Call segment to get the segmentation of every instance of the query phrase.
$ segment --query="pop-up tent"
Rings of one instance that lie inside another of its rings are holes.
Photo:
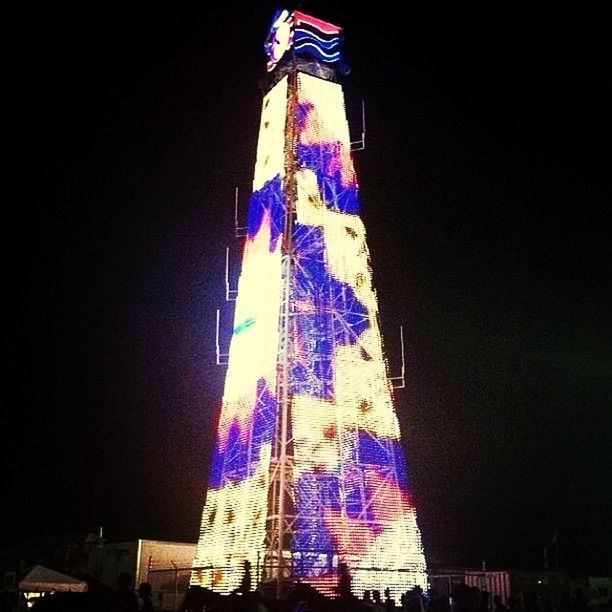
[[[19,590],[23,592],[83,592],[87,591],[88,586],[86,582],[47,568],[37,564],[19,583]]]

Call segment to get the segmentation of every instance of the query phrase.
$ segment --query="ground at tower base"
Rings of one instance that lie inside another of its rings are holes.
[[[19,610],[60,610],[86,612],[113,611],[119,585],[123,594],[131,592],[133,601],[143,585],[150,585],[152,609],[158,612],[251,611],[304,612],[308,610],[379,612],[383,610],[403,610],[418,612],[611,612],[612,575],[572,573],[565,568],[558,570],[555,555],[547,569],[476,568],[430,564],[427,569],[427,586],[424,592],[416,589],[392,599],[384,589],[350,594],[350,572],[342,571],[331,597],[324,596],[306,583],[291,586],[283,600],[277,600],[275,585],[261,583],[256,568],[242,573],[238,588],[226,596],[201,587],[189,585],[192,557],[197,543],[140,539],[127,541],[101,539],[96,533],[32,538],[0,554],[0,578],[4,585],[0,599],[0,612],[16,612],[18,598],[22,604]],[[77,582],[88,590],[81,593],[58,592]],[[40,584],[41,572],[46,575],[46,589]],[[34,574],[39,584],[32,586]]]

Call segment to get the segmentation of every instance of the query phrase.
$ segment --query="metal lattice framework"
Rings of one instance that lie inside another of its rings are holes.
[[[276,582],[281,593],[285,580],[307,582],[330,594],[338,583],[339,563],[346,563],[353,578],[354,591],[389,588],[395,597],[414,585],[425,587],[425,562],[412,501],[378,322],[378,311],[352,159],[342,88],[338,83],[307,74],[295,68],[286,72],[264,98],[255,172],[224,394],[192,582],[226,593],[240,585],[245,559],[257,570],[257,580]]]

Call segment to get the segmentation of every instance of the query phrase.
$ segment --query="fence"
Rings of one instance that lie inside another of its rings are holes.
[[[161,611],[175,611],[179,609],[189,588],[192,572],[198,573],[198,583],[203,587],[215,590],[217,573],[232,574],[231,584],[226,589],[238,588],[244,574],[244,567],[240,565],[196,567],[149,568],[148,581],[152,586],[154,606]],[[378,588],[382,594],[389,582],[391,595],[399,602],[400,595],[410,589],[411,579],[406,574],[415,574],[415,567],[393,569],[372,567],[352,566],[350,570],[354,587],[359,588],[359,584],[363,581],[381,585],[367,588]],[[274,598],[277,594],[277,582],[281,574],[280,581],[286,590],[300,580],[295,577],[294,570],[298,575],[304,570],[299,559],[291,558],[281,571],[278,565],[267,562],[252,568],[252,589],[258,588],[268,597]],[[334,597],[338,595],[339,563],[337,555],[329,555],[328,559],[317,568],[310,568],[315,575],[311,575],[310,580],[303,577],[302,582],[306,583],[310,582],[324,595]]]
[[[449,596],[460,583],[490,593],[490,606],[493,610],[493,595],[499,595],[503,603],[507,604],[511,595],[515,597],[519,612],[526,608],[523,598],[538,595],[558,603],[563,595],[569,592],[569,576],[560,573],[540,572],[477,571],[464,569],[447,570],[430,568],[428,575],[428,587],[439,596]],[[154,602],[157,610],[166,612],[179,610],[189,588],[192,571],[199,571],[202,578],[202,586],[212,588],[216,572],[231,570],[238,572],[238,567],[206,567],[196,568],[175,566],[170,568],[149,568],[149,580],[154,593]],[[278,575],[278,568],[268,566],[253,568],[253,577],[252,588],[261,587],[267,596],[274,597],[276,593],[274,577]],[[404,582],[405,578],[400,579],[398,575],[413,571],[413,568],[390,569],[355,567],[350,569],[354,580],[359,582],[358,575],[365,572],[375,572],[382,584]],[[324,589],[317,585],[317,589],[328,595],[336,595],[337,580],[331,580]],[[398,592],[391,592],[397,604],[400,599]],[[286,575],[287,584],[296,581]],[[260,581],[262,577],[267,577],[267,584]],[[284,567],[285,571],[289,572],[289,567]],[[236,587],[241,579],[238,577]]]

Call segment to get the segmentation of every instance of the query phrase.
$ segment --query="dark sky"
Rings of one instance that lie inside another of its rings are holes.
[[[345,27],[347,60],[353,71],[345,80],[349,114],[356,117],[362,97],[367,107],[367,149],[355,158],[389,361],[399,369],[397,327],[405,324],[408,384],[397,402],[426,552],[430,562],[537,568],[556,528],[561,568],[612,571],[612,374],[610,304],[609,142],[602,131],[610,112],[604,56],[609,35],[602,16],[510,14],[422,15],[410,7],[405,15],[359,11],[354,4],[311,3],[302,8]],[[224,370],[214,365],[214,310],[223,304],[224,247],[232,242],[234,185],[242,187],[245,205],[254,165],[264,63],[261,47],[275,5],[260,1],[249,8],[229,4],[212,9],[154,8],[150,5],[25,9],[11,13],[10,92],[15,111],[5,116],[9,135],[5,232],[7,236],[8,378],[3,429],[5,517],[0,538],[2,548],[30,537],[105,528],[107,538],[196,539]]]

